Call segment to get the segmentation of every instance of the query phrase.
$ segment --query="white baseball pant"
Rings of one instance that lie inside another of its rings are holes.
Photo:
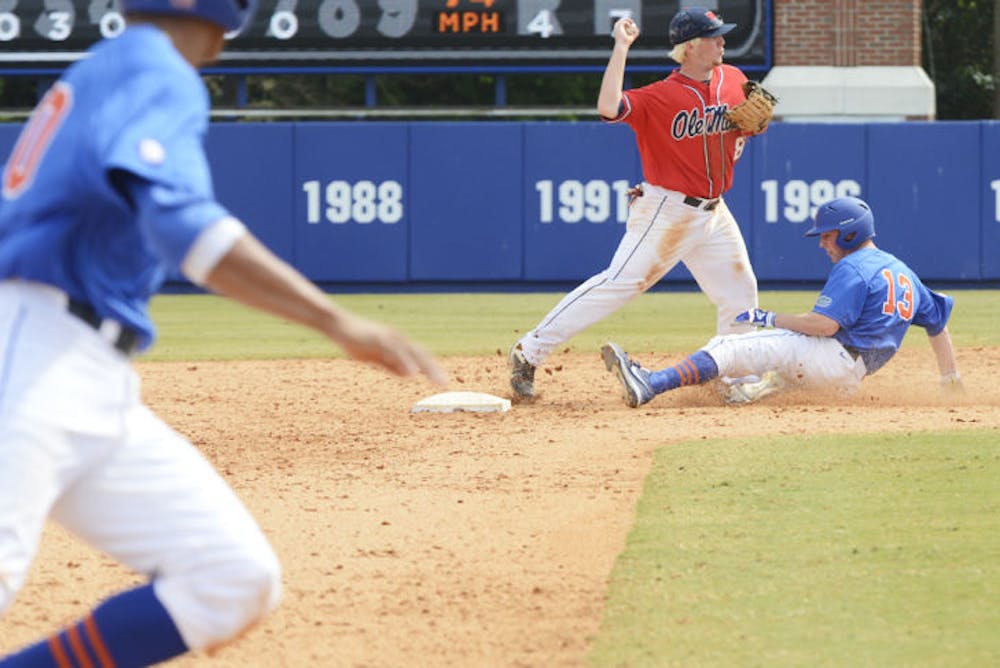
[[[275,607],[281,594],[279,562],[258,526],[237,496],[195,447],[160,420],[141,402],[138,377],[127,358],[115,350],[96,331],[66,311],[67,295],[51,287],[18,281],[0,281],[0,614],[7,608],[22,585],[49,516],[96,548],[154,580],[154,590],[191,650],[222,644]]]
[[[739,377],[750,375],[761,375],[768,371],[777,371],[790,386],[831,390],[847,394],[854,393],[867,372],[861,357],[856,359],[835,339],[828,337],[816,337],[778,328],[759,330],[744,334],[715,336],[702,348],[716,361],[720,376]]]
[[[751,327],[733,322],[741,311],[758,307],[757,282],[749,260],[744,240],[735,220],[722,199],[711,212],[684,203],[685,194],[642,183],[643,193],[630,207],[626,230],[608,267],[583,283],[568,294],[530,331],[519,340],[525,359],[534,366],[541,365],[556,347],[611,314],[654,285],[679,262],[684,263],[701,289],[717,308],[717,332],[721,334],[751,331]]]

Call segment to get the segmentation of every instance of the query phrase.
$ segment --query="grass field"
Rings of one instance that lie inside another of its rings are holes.
[[[1000,485],[1000,454],[995,430],[885,437],[877,434],[762,440],[740,436],[727,441],[685,443],[660,449],[645,485],[634,528],[613,572],[605,620],[590,659],[594,666],[1000,666]]]
[[[401,328],[439,355],[484,355],[506,348],[522,333],[533,326],[563,295],[548,293],[502,294],[460,294],[380,295],[351,294],[335,296],[336,301],[349,309]],[[318,335],[300,327],[258,313],[218,297],[207,295],[161,295],[153,300],[152,311],[160,330],[160,341],[146,357],[156,360],[307,358],[335,356],[340,354]],[[702,346],[715,328],[715,310],[700,292],[659,292],[644,295],[570,342],[576,349],[595,349],[611,335],[634,352],[653,351],[687,351]],[[1000,291],[985,290],[956,293],[957,303],[950,328],[957,346],[997,345],[1000,338]],[[811,309],[817,293],[798,291],[761,293],[760,304],[770,309],[796,313]],[[914,331],[903,345],[927,346],[925,335]]]
[[[858,424],[855,435],[816,434],[764,440],[735,430],[731,439],[671,444],[658,450],[643,490],[632,531],[612,573],[604,620],[588,660],[595,666],[1000,666],[1000,453],[996,429],[886,436],[875,425]],[[344,295],[334,298],[348,308],[399,327],[441,356],[495,355],[554,306],[561,294]],[[160,296],[152,304],[162,339],[146,360],[308,358],[340,355],[317,335],[210,296]],[[611,336],[632,351],[693,351],[715,327],[714,308],[701,293],[649,293],[567,344],[575,350],[594,350]],[[949,328],[956,346],[1000,348],[1000,291],[954,292],[957,304]],[[776,310],[803,311],[812,307],[815,292],[766,292],[760,304]],[[926,337],[915,328],[903,347],[927,347]]]

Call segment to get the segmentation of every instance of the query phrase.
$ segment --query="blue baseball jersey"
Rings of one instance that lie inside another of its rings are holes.
[[[165,34],[152,26],[132,26],[116,38],[98,43],[86,58],[70,67],[38,104],[7,161],[3,176],[3,200],[0,204],[0,279],[21,278],[57,286],[72,298],[90,303],[101,318],[112,318],[139,332],[141,349],[150,345],[156,333],[148,314],[148,301],[161,285],[169,270],[178,268],[201,231],[230,214],[215,201],[203,140],[208,126],[209,95],[197,71],[181,57]],[[125,173],[149,183],[159,212],[172,211],[179,215],[140,216],[118,177]]]
[[[914,271],[893,255],[877,248],[864,248],[849,254],[835,263],[812,311],[836,320],[840,327],[834,336],[841,344],[858,350],[865,362],[869,374],[874,373],[896,353],[911,324],[927,329],[928,335],[936,335],[945,328],[953,307],[953,298],[927,289]]]

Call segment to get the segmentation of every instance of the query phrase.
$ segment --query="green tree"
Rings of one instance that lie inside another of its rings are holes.
[[[996,0],[925,0],[923,18],[924,25],[923,66],[935,84],[937,100],[937,118],[942,119],[977,119],[998,117],[994,102],[996,90],[994,45],[995,37],[993,33],[995,5],[1000,3]]]

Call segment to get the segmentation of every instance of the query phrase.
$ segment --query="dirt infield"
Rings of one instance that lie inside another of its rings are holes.
[[[166,420],[199,445],[247,503],[271,539],[283,562],[285,593],[280,610],[237,643],[176,663],[191,666],[582,666],[591,637],[598,631],[608,575],[625,539],[654,450],[673,441],[745,435],[870,431],[902,432],[929,429],[1000,428],[1000,350],[961,349],[959,358],[969,392],[960,400],[943,401],[930,350],[904,351],[848,401],[790,394],[750,407],[724,407],[708,388],[682,389],[638,409],[626,409],[596,352],[555,354],[538,378],[539,400],[504,414],[412,415],[409,406],[436,390],[421,380],[391,380],[374,369],[343,360],[204,363],[139,363],[148,401]],[[138,579],[51,526],[25,589],[0,626],[0,655],[75,619],[102,597]],[[505,361],[499,352],[487,358],[447,358],[455,389],[507,394]],[[638,355],[646,363],[657,367],[672,361],[671,355]]]

